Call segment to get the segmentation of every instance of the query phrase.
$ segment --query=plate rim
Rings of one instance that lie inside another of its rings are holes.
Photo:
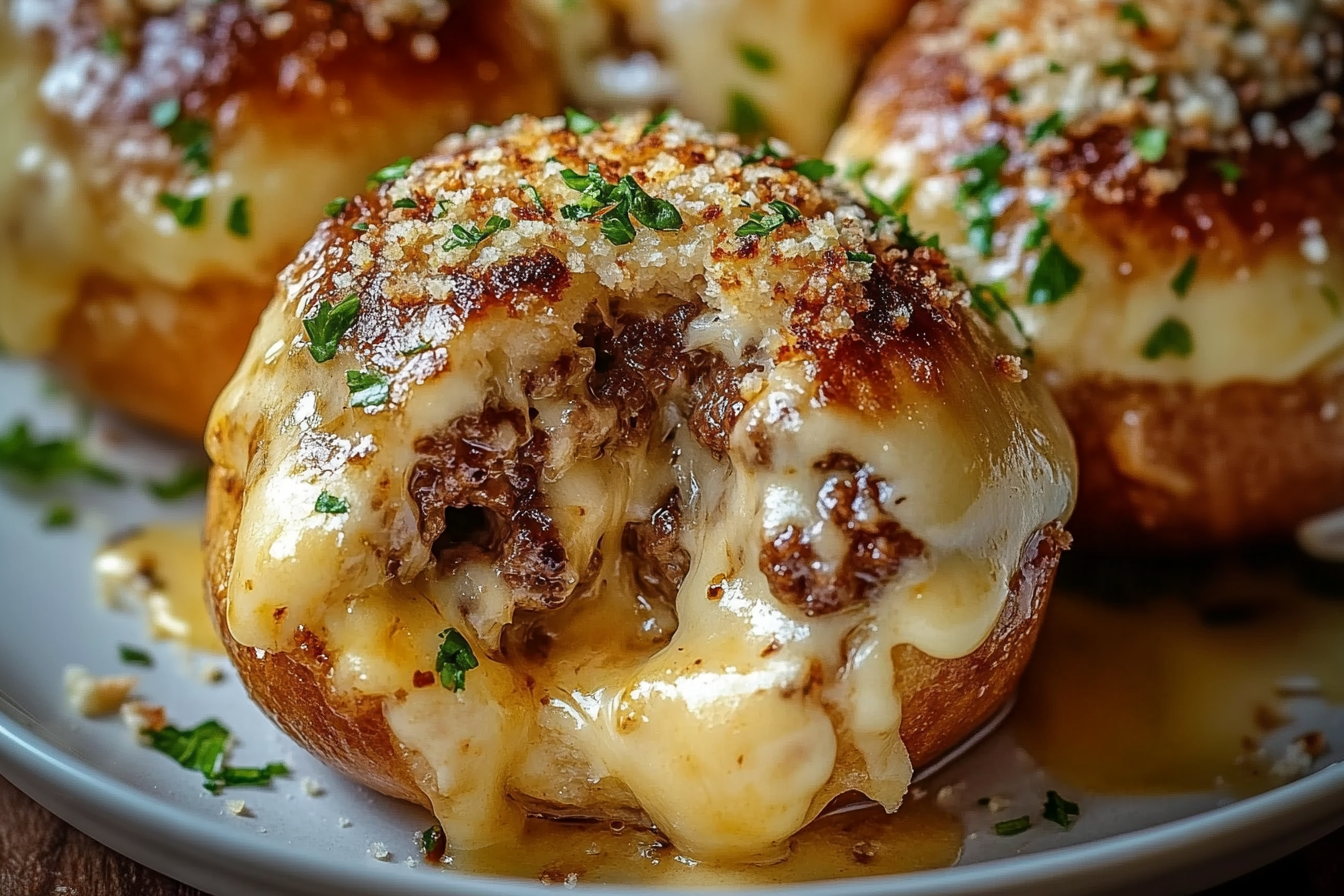
[[[44,737],[42,724],[0,691],[0,772],[30,797],[78,829],[132,859],[203,891],[280,894],[377,892],[383,896],[510,896],[548,889],[538,881],[471,874],[426,876],[420,881],[387,873],[387,867],[370,859],[368,868],[352,863],[331,865],[216,823],[194,812],[157,800],[154,795],[108,775]],[[949,896],[992,888],[997,893],[1032,892],[1044,886],[1090,879],[1105,885],[1089,889],[1112,891],[1187,873],[1194,863],[1256,850],[1283,855],[1310,842],[1344,821],[1344,762],[1336,762],[1273,790],[1182,819],[1094,841],[968,865],[902,874],[774,886],[779,892],[849,896]],[[696,888],[609,884],[600,886],[608,894],[728,894],[741,888]],[[1249,869],[1229,862],[1226,878]],[[1265,825],[1274,825],[1271,836],[1265,836]]]

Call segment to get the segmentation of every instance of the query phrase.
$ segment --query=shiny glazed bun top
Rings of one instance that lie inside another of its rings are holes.
[[[1337,2],[1186,0],[974,0],[921,5],[873,65],[831,152],[862,174],[862,185],[885,199],[901,193],[913,225],[939,232],[949,257],[981,285],[982,306],[1031,342],[1056,383],[1104,377],[1208,387],[1244,380],[1284,384],[1338,362],[1344,345],[1344,155],[1339,87],[1344,77],[1344,8]],[[1014,306],[1016,321],[994,309],[1004,301]]]
[[[174,411],[160,406],[185,401],[168,380],[201,379],[212,399],[237,361],[277,273],[300,248],[331,199],[363,189],[369,173],[405,155],[420,154],[449,131],[527,111],[549,112],[557,108],[549,61],[509,3],[268,0],[11,0],[0,5],[0,114],[0,340],[13,351],[54,355],[98,394],[138,388],[141,400],[114,394],[111,399],[145,417],[175,426]],[[200,433],[208,404],[179,429]],[[165,354],[166,373],[138,356]],[[189,362],[196,372],[184,377],[172,367]]]
[[[836,794],[859,789],[895,809],[917,762],[929,762],[1005,700],[1029,651],[1074,494],[1073,448],[1056,409],[988,325],[965,307],[967,292],[936,253],[888,218],[874,229],[862,210],[791,167],[675,117],[663,123],[518,120],[444,141],[435,152],[323,225],[289,269],[207,431],[216,469],[211,539],[224,563],[212,575],[235,660],[264,707],[320,755],[384,789],[431,803],[454,845],[484,845],[514,833],[523,807],[542,812],[651,821],[693,856],[769,859]],[[271,655],[305,665],[337,715],[392,732],[387,756],[355,757],[338,720],[312,725],[264,679]],[[454,682],[434,657],[459,637],[479,662]]]

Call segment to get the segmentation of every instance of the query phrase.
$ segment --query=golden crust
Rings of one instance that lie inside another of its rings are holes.
[[[1344,376],[1309,376],[1288,384],[1237,383],[1213,389],[1100,379],[1071,383],[1055,393],[1076,438],[1081,474],[1078,510],[1069,526],[1088,547],[1140,546],[1185,549],[1279,537],[1305,519],[1344,505]]]
[[[328,199],[360,190],[364,175],[401,155],[423,152],[446,133],[522,111],[551,112],[557,105],[550,64],[512,4],[457,3],[446,21],[421,27],[392,23],[371,34],[365,16],[347,4],[294,0],[267,14],[243,0],[182,4],[169,14],[105,20],[105,4],[81,0],[39,7],[27,4],[29,39],[45,49],[41,139],[67,158],[82,195],[70,214],[80,216],[80,258],[62,261],[73,298],[47,346],[11,345],[19,351],[45,351],[76,383],[98,399],[185,436],[199,436],[214,398],[239,360],[279,271],[305,241]],[[149,119],[157,102],[178,100],[181,118],[208,123],[211,177],[183,162],[183,150]],[[196,229],[175,226],[153,199],[161,192],[206,198],[206,220]],[[226,230],[224,211],[238,194],[250,198],[251,234],[241,237]],[[42,186],[20,184],[13,206],[48,201]],[[50,238],[30,224],[10,252]],[[99,48],[108,33],[119,34],[116,54]]]
[[[212,472],[207,495],[206,544],[207,595],[218,632],[230,658],[250,696],[279,727],[329,766],[379,792],[430,807],[411,761],[386,724],[380,700],[353,701],[330,685],[331,666],[318,638],[299,639],[291,653],[260,653],[235,641],[227,623],[228,584],[244,489],[239,476],[217,466]],[[1011,696],[1034,649],[1059,560],[1071,539],[1057,523],[1037,533],[1024,550],[1021,565],[996,626],[977,650],[957,659],[936,659],[907,644],[897,648],[894,657],[896,688],[902,696],[901,734],[916,769],[928,764],[966,738],[995,714]]]

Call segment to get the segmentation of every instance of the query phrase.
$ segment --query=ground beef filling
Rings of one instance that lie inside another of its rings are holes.
[[[775,533],[768,533],[758,561],[775,598],[803,610],[808,616],[825,615],[870,599],[879,587],[897,575],[906,561],[923,555],[924,543],[901,526],[886,510],[888,485],[851,455],[836,453],[818,462],[814,467],[827,475],[814,501],[817,517],[810,525],[788,524]],[[845,549],[834,557],[819,548],[829,526],[839,530]]]
[[[523,383],[530,400],[564,398],[573,409],[568,425],[550,434],[535,426],[532,409],[496,407],[456,420],[435,435],[421,438],[414,446],[420,457],[409,476],[409,491],[419,510],[421,537],[432,548],[441,576],[470,557],[485,558],[500,568],[521,609],[554,609],[570,598],[598,560],[568,556],[540,486],[543,470],[623,449],[634,449],[665,437],[666,407],[672,404],[698,440],[720,457],[726,451],[727,435],[743,406],[738,391],[741,375],[713,353],[684,350],[684,333],[699,309],[685,303],[662,315],[642,316],[612,308],[609,314],[592,313],[577,326],[578,350],[559,359],[548,369],[529,372]],[[631,555],[638,579],[652,594],[672,602],[690,564],[681,544],[681,505],[673,491],[646,520],[628,523],[619,547]]]

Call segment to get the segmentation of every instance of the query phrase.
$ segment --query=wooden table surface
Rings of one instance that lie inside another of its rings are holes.
[[[107,849],[51,815],[0,778],[0,896],[202,896],[198,891],[170,880]],[[1297,896],[1335,896],[1344,892],[1344,828],[1296,854],[1237,881],[1208,892],[1205,896],[1249,896],[1270,893]]]

